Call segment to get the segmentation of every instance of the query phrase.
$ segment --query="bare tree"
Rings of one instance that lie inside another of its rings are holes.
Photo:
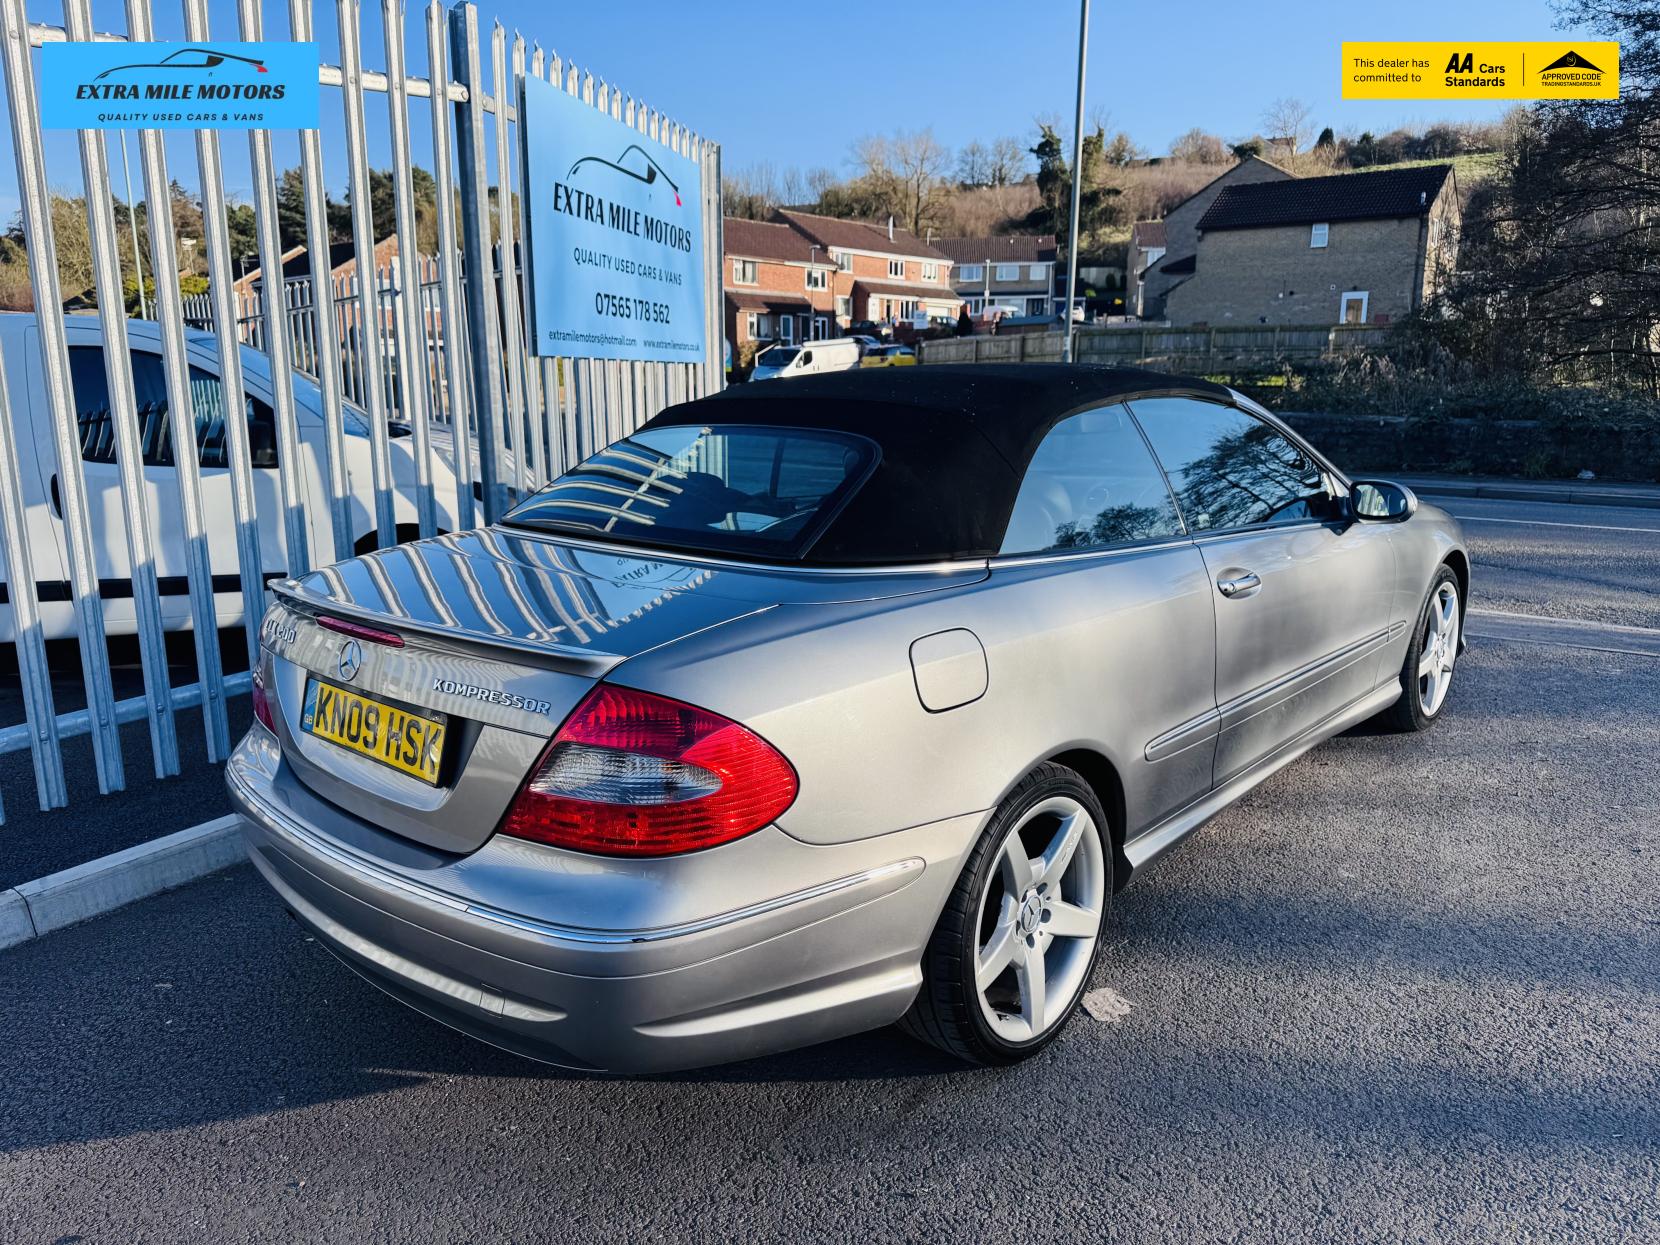
[[[1228,149],[1221,138],[1195,127],[1172,141],[1169,151],[1171,159],[1188,163],[1206,165],[1219,165],[1228,163],[1230,159]]]
[[[1282,97],[1269,105],[1262,114],[1260,121],[1270,142],[1283,140],[1288,147],[1290,156],[1295,157],[1307,143],[1312,133],[1312,109],[1304,101],[1289,97]]]
[[[960,184],[966,187],[977,187],[991,184],[991,153],[984,145],[977,141],[971,141],[960,150],[957,163],[957,178]]]
[[[1012,136],[1005,136],[994,141],[988,156],[988,180],[992,186],[1005,186],[1014,184],[1022,180],[1029,168],[1028,152],[1020,140]]]
[[[915,132],[897,134],[888,145],[891,162],[891,172],[899,190],[903,213],[908,226],[915,235],[922,236],[927,227],[936,223],[946,197],[944,179],[949,163],[949,151],[934,138],[930,128]]]

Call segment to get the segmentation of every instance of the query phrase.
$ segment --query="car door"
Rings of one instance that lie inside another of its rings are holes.
[[[1026,640],[1023,653],[998,652],[993,669],[1017,685],[1043,689],[1010,712],[1039,714],[1043,722],[1008,721],[1005,728],[1102,750],[1113,760],[1123,786],[1131,838],[1210,791],[1216,730],[1214,592],[1203,556],[1186,536],[1166,482],[1124,405],[1110,404],[1067,417],[1047,433],[1026,470],[992,576],[1004,600],[1011,602]]]
[[[1272,755],[1373,689],[1389,626],[1395,557],[1384,525],[1355,523],[1346,517],[1338,482],[1301,446],[1269,422],[1232,404],[1184,397],[1132,400],[1131,407],[1164,467],[1212,584],[1216,626],[1215,688],[1219,717],[1215,780],[1218,786]]]
[[[125,531],[127,519],[121,496],[102,341],[94,329],[71,335],[69,360],[81,438],[82,462],[99,577],[106,595],[106,619],[117,632],[133,624],[132,567]],[[129,362],[139,423],[144,482],[150,515],[164,626],[183,626],[190,618],[184,531],[162,356],[140,340],[131,347]],[[219,623],[232,623],[241,613],[238,543],[227,457],[222,387],[217,376],[195,359],[188,366],[203,507]],[[285,541],[280,516],[274,417],[268,404],[250,395],[245,400],[262,563],[268,575],[286,567]]]

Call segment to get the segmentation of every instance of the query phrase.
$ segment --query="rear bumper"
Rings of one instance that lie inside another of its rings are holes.
[[[686,871],[687,883],[718,891],[702,898],[703,913],[688,912],[685,894],[674,896],[672,921],[616,929],[570,923],[572,874],[594,859],[497,838],[467,857],[443,857],[387,835],[385,854],[361,851],[373,830],[299,788],[273,740],[257,726],[236,750],[226,773],[254,864],[294,914],[351,967],[411,1007],[475,1037],[530,1057],[572,1068],[634,1073],[665,1071],[752,1057],[882,1026],[902,1016],[920,985],[920,955],[982,818],[975,814],[829,849],[802,844],[774,827],[713,852],[730,856],[720,887],[709,886],[709,867]],[[594,881],[615,898],[618,870]],[[664,892],[662,870],[639,885]],[[617,910],[643,911],[625,900]]]

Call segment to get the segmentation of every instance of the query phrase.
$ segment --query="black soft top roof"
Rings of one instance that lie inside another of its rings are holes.
[[[665,409],[646,428],[699,424],[736,424],[840,430],[867,438],[881,449],[880,463],[805,554],[809,563],[874,564],[991,556],[999,549],[1028,462],[1054,423],[1083,409],[1137,396],[1185,394],[1226,400],[1229,390],[1209,381],[1132,369],[1046,364],[936,364],[903,369],[860,369],[729,387],[720,394]]]

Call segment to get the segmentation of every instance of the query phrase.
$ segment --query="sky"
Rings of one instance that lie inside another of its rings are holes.
[[[1011,135],[1033,142],[1036,118],[1070,118],[1074,104],[1079,6],[1042,0],[937,4],[753,5],[664,0],[550,5],[544,0],[477,0],[483,30],[495,22],[565,56],[722,146],[725,168],[742,169],[762,163],[849,172],[848,151],[861,136],[925,129],[950,148]],[[1400,124],[1497,117],[1508,105],[1342,101],[1338,89],[1341,40],[1559,38],[1548,0],[1396,0],[1363,8],[1315,5],[1303,0],[1247,0],[1147,3],[1094,0],[1089,47],[1085,110],[1156,155],[1193,126],[1236,140],[1257,131],[1266,105],[1288,95],[1312,105],[1315,126],[1383,132]],[[326,179],[337,196],[347,182],[338,91],[323,89]],[[54,187],[80,193],[80,163],[73,131],[46,134],[47,164]],[[222,138],[228,192],[246,201],[251,186],[245,133],[227,131]],[[9,223],[20,202],[9,128],[0,125],[0,218]],[[409,71],[424,75],[427,66],[425,8],[416,7],[403,22]],[[390,164],[385,96],[367,99],[371,165]],[[361,18],[365,65],[376,70],[385,64],[381,5],[367,5]],[[169,173],[194,189],[196,154],[188,133],[168,138]],[[336,62],[337,9],[326,1],[315,6],[315,22],[325,61]],[[182,6],[161,2],[154,9],[157,38],[183,38]],[[95,29],[125,31],[123,0],[92,0]],[[236,38],[236,7],[232,0],[208,0],[212,33]],[[425,101],[417,101],[411,134],[417,164],[431,165]],[[266,35],[288,37],[288,0],[266,0]],[[274,136],[277,168],[299,163],[295,135]],[[31,2],[31,21],[61,24],[59,5]],[[112,131],[112,168],[119,194],[122,173]],[[128,137],[138,187],[136,144]]]

